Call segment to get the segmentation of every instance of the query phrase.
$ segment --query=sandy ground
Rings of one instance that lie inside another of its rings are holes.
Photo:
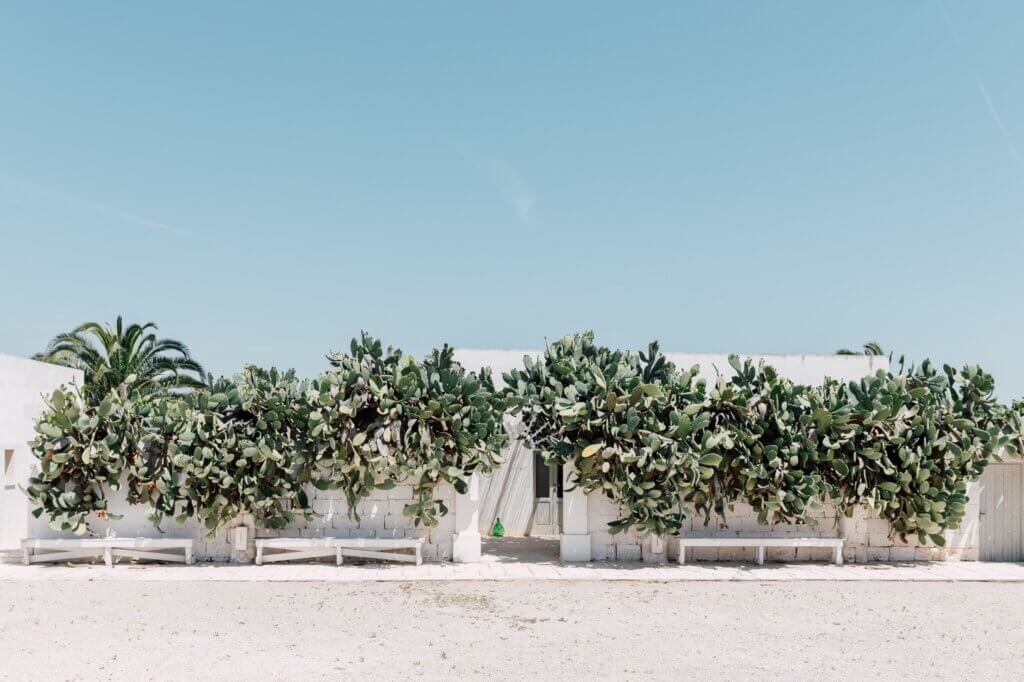
[[[374,679],[401,679],[417,677],[477,679],[800,678],[876,678],[1019,679],[1024,668],[1024,584],[974,583],[583,583],[579,582],[379,583],[230,583],[0,582],[0,667],[4,679],[343,679],[351,675]]]

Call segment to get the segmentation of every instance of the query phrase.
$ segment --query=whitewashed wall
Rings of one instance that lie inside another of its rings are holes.
[[[817,527],[760,526],[750,509],[738,504],[725,521],[715,519],[706,527],[701,519],[692,519],[682,532],[692,536],[745,535],[795,536],[800,535],[837,536],[841,531],[847,539],[847,559],[853,561],[894,561],[932,559],[977,559],[978,547],[978,503],[975,484],[969,492],[971,498],[962,528],[948,532],[946,548],[918,547],[915,540],[905,543],[889,536],[889,524],[862,510],[840,528],[833,511],[826,506],[819,509]],[[425,558],[450,560],[454,529],[454,489],[443,483],[434,494],[448,505],[450,512],[435,529],[415,528],[400,510],[411,498],[411,486],[399,486],[389,491],[380,490],[359,504],[360,522],[349,518],[341,492],[308,489],[314,510],[322,516],[310,521],[300,521],[281,531],[257,529],[254,537],[290,536],[383,537],[425,537]],[[21,453],[19,479],[27,482],[32,463],[26,443],[33,437],[33,422],[44,406],[42,395],[62,384],[81,380],[81,374],[66,368],[0,355],[0,448],[15,448]],[[481,533],[488,532],[495,516],[500,514],[508,535],[527,534],[533,510],[534,493],[532,453],[519,442],[506,448],[506,463],[482,485]],[[848,381],[888,367],[885,357],[757,355],[749,357],[772,364],[785,376],[802,383],[818,383],[826,376]],[[588,496],[588,518],[594,559],[663,561],[667,555],[651,553],[651,542],[633,531],[613,536],[606,532],[608,522],[619,517],[613,504],[598,491]],[[253,554],[251,519],[240,519],[231,525],[250,525],[249,545],[244,552],[234,552],[224,528],[211,539],[194,520],[181,525],[168,518],[160,527],[169,537],[191,537],[196,540],[196,556],[201,560],[247,560]],[[157,534],[139,507],[128,506],[122,493],[111,493],[110,510],[125,517],[118,521],[91,520],[93,531],[101,535],[111,531],[121,536]],[[500,386],[501,372],[521,366],[523,355],[540,356],[540,351],[507,351],[459,349],[455,358],[469,370],[491,367]],[[718,372],[727,377],[733,374],[726,354],[666,354],[671,361],[684,368],[698,364],[704,377],[712,381]],[[19,492],[19,512],[26,531],[19,536],[52,537],[69,535],[48,528],[45,520],[29,516],[28,500]],[[707,550],[696,550],[694,559],[753,558],[752,550]],[[769,550],[768,559],[825,559],[812,549]],[[678,549],[671,539],[666,550],[670,558]]]
[[[826,376],[845,381],[860,378],[888,368],[888,360],[885,356],[831,355],[742,354],[738,357],[756,362],[763,361],[775,367],[781,375],[799,383],[820,383]],[[540,350],[455,349],[455,359],[468,370],[477,371],[484,367],[491,367],[497,386],[503,386],[502,373],[522,367],[524,355],[539,358],[544,352]],[[734,374],[726,353],[685,353],[665,352],[666,357],[680,368],[685,370],[694,365],[700,366],[700,375],[710,381],[714,379],[717,371],[727,378]]]
[[[19,488],[27,484],[34,458],[28,444],[35,437],[34,422],[46,407],[46,398],[61,385],[82,384],[82,371],[7,355],[0,354],[0,468],[5,466],[5,452],[9,450],[13,453],[10,471],[0,471],[3,479],[0,483],[0,550],[17,549],[21,539],[27,536],[30,517],[28,499]]]
[[[970,499],[961,528],[946,532],[946,547],[920,546],[915,538],[909,537],[906,542],[890,535],[890,524],[866,509],[857,510],[853,517],[840,524],[831,505],[822,505],[815,512],[816,526],[775,525],[762,527],[748,505],[737,504],[724,521],[714,516],[707,526],[702,518],[689,519],[682,532],[693,537],[801,537],[846,537],[845,555],[848,561],[902,561],[952,559],[977,560],[979,546],[977,483],[968,490]],[[595,560],[629,561],[640,560],[658,562],[677,556],[679,544],[670,538],[666,553],[652,553],[651,537],[641,537],[635,530],[611,536],[607,531],[608,523],[620,517],[615,505],[598,490],[588,495],[588,524],[591,535],[591,553]],[[888,369],[888,359],[881,356],[798,355],[743,354],[739,356],[772,365],[784,376],[797,383],[818,384],[828,377],[843,381],[853,380]],[[543,352],[536,350],[502,350],[458,349],[455,357],[465,368],[476,371],[483,367],[491,367],[498,385],[503,385],[500,374],[522,366],[522,356],[539,357]],[[684,370],[698,364],[700,376],[712,383],[719,374],[729,379],[734,373],[726,354],[665,353],[668,359]],[[488,508],[500,508],[511,518],[521,518],[533,512],[532,470],[530,486],[512,499],[502,499],[502,486],[492,484],[487,489],[484,505]],[[713,560],[754,559],[754,549],[722,549],[700,548],[692,551],[695,560]],[[766,556],[771,560],[828,560],[828,550],[801,549],[770,549]],[[521,469],[526,448],[515,442],[506,450],[512,463],[504,466],[494,475],[494,480],[502,480],[510,475],[506,467]],[[524,524],[514,526],[518,532]]]
[[[254,556],[254,539],[272,537],[410,538],[417,537],[424,538],[423,557],[429,560],[451,560],[454,525],[455,491],[450,485],[443,483],[437,487],[434,497],[443,501],[450,511],[434,528],[414,527],[412,519],[402,514],[402,507],[413,500],[412,486],[400,485],[390,490],[376,490],[358,504],[359,520],[349,518],[347,504],[341,491],[320,491],[308,485],[307,490],[313,509],[319,516],[310,520],[300,519],[285,528],[277,530],[255,528],[251,518],[240,518],[221,529],[211,538],[196,520],[190,519],[181,525],[171,518],[165,518],[158,531],[146,517],[143,505],[128,505],[124,489],[108,493],[108,511],[121,519],[103,519],[93,515],[88,519],[91,533],[98,536],[192,538],[195,542],[194,556],[201,561],[250,561]],[[51,529],[45,519],[31,518],[29,536],[42,538],[75,537],[72,533]],[[240,524],[248,527],[248,544],[241,552],[231,545],[231,529]]]
[[[188,537],[196,540],[195,555],[198,560],[243,561],[254,557],[254,537],[316,537],[320,536],[377,538],[424,537],[424,558],[431,560],[451,560],[454,530],[455,491],[449,484],[439,484],[434,497],[445,502],[450,512],[433,528],[414,527],[411,519],[402,515],[402,507],[412,501],[412,486],[401,485],[391,490],[376,490],[358,505],[359,521],[349,518],[347,505],[340,491],[320,491],[310,486],[307,490],[314,510],[323,516],[307,521],[302,519],[282,530],[255,529],[251,519],[239,518],[208,539],[206,530],[192,519],[181,525],[170,519],[165,519],[159,531],[146,519],[143,506],[128,505],[124,490],[108,494],[110,512],[124,518],[107,520],[92,516],[89,521],[91,532],[97,535],[159,537],[161,531],[168,537]],[[34,438],[34,421],[45,410],[45,398],[61,385],[82,384],[82,371],[0,354],[0,458],[7,448],[15,452],[13,477],[17,486],[26,486],[29,478],[38,472],[38,465],[27,443]],[[0,550],[17,549],[22,538],[74,537],[72,533],[50,529],[47,519],[33,517],[31,502],[19,488],[0,490]],[[248,546],[242,551],[232,551],[228,530],[236,525],[248,525]]]
[[[941,548],[931,544],[921,547],[915,536],[903,541],[892,535],[889,523],[868,509],[857,509],[852,519],[840,523],[830,504],[819,505],[814,514],[817,524],[813,526],[784,525],[762,526],[748,505],[738,503],[724,520],[714,516],[706,526],[703,518],[689,519],[681,532],[687,537],[845,537],[844,555],[847,561],[977,560],[979,545],[977,483],[969,491],[970,499],[961,528],[946,532],[946,546]],[[839,356],[751,355],[746,357],[772,365],[784,376],[797,383],[818,384],[828,377],[842,381],[855,380],[888,368],[888,359],[881,356]],[[598,490],[588,496],[588,511],[591,533],[592,554],[595,559],[665,561],[667,555],[651,552],[651,538],[642,538],[635,530],[612,536],[606,532],[607,523],[620,517],[615,505]],[[727,378],[735,374],[725,354],[694,354],[666,353],[667,357],[682,369],[699,364],[701,377],[714,381],[718,373]],[[753,560],[755,550],[739,548],[696,548],[692,551],[694,560]],[[829,560],[829,551],[805,548],[767,550],[768,560]],[[667,545],[668,559],[678,555],[678,543],[670,538]]]
[[[964,522],[959,529],[947,530],[945,547],[919,543],[916,536],[910,536],[904,541],[891,533],[890,523],[866,508],[857,509],[852,518],[840,521],[830,503],[821,504],[811,512],[816,525],[775,524],[771,526],[760,525],[755,512],[746,504],[738,504],[722,519],[714,515],[706,526],[703,517],[687,519],[681,532],[685,537],[773,537],[780,538],[803,537],[845,537],[844,558],[849,562],[894,561],[978,560],[978,511],[976,499],[972,499],[966,510]],[[670,537],[667,544],[667,554],[652,552],[651,537],[643,537],[633,530],[612,536],[605,530],[607,523],[619,517],[614,506],[603,497],[592,493],[588,498],[592,556],[596,560],[622,561],[641,560],[657,563],[678,557],[678,542]],[[688,560],[707,561],[754,560],[755,549],[751,548],[693,548],[687,551]],[[806,548],[768,548],[765,557],[770,561],[831,560],[831,550]]]

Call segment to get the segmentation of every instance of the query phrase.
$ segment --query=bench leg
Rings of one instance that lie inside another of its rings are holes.
[[[256,565],[263,565],[263,545],[257,545],[256,550],[256,554],[255,561]]]
[[[834,549],[834,563],[837,565],[842,565],[843,561],[843,549],[841,546]]]
[[[765,558],[765,546],[758,546],[756,550],[756,561],[757,565],[763,565]]]
[[[342,566],[344,561],[341,546],[336,549],[336,566]]]
[[[679,553],[677,561],[679,565],[684,565],[685,563],[686,549],[684,544],[680,543],[679,549]]]
[[[23,547],[22,552],[22,561],[23,565],[30,565],[31,559],[32,550]]]
[[[417,544],[415,548],[415,565],[422,565],[422,558],[421,545]]]
[[[108,568],[113,566],[113,553],[111,547],[108,546],[104,548],[103,558],[105,564]]]
[[[185,561],[186,565],[192,565],[194,562],[194,560],[191,547],[186,547],[184,551],[185,551]]]

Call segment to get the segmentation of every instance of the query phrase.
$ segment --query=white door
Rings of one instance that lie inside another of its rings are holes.
[[[561,495],[558,483],[561,475],[561,468],[556,465],[545,465],[539,455],[534,455],[535,489],[534,509],[530,526],[530,536],[557,536],[560,532]]]
[[[981,479],[980,512],[980,536],[979,559],[985,561],[1024,561],[1024,463],[994,463],[987,467]]]

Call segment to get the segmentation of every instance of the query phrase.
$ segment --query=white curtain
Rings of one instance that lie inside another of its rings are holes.
[[[496,517],[500,517],[506,536],[526,536],[535,504],[534,460],[533,453],[520,437],[522,426],[519,419],[508,417],[505,422],[511,438],[509,444],[503,451],[504,463],[489,477],[481,478],[481,494],[480,533],[489,534]]]

